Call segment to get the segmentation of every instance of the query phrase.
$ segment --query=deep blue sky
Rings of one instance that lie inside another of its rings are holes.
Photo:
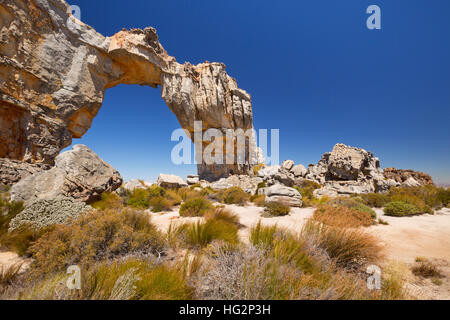
[[[226,63],[229,74],[237,79],[239,87],[252,94],[255,128],[280,128],[280,158],[305,164],[316,163],[324,152],[330,151],[335,143],[341,142],[369,150],[381,159],[381,166],[420,170],[430,173],[437,182],[450,183],[450,18],[450,0],[410,0],[368,1],[362,0],[252,1],[172,0],[159,1],[73,0],[68,3],[81,6],[81,20],[106,36],[110,36],[124,28],[154,26],[165,49],[181,63],[188,61],[195,64],[208,60]],[[170,151],[177,143],[169,141],[172,131],[180,125],[161,99],[159,89],[135,86],[119,86],[107,91],[104,104],[91,129],[83,138],[73,142],[86,144],[121,172],[125,179],[136,178],[154,180],[159,173],[173,173],[183,176],[196,171],[195,166],[176,166],[171,164]],[[372,4],[380,5],[382,12],[382,30],[369,31],[366,26],[366,8]]]

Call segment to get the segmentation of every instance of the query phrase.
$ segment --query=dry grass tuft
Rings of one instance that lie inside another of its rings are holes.
[[[363,227],[367,227],[373,225],[374,221],[369,213],[363,211],[359,211],[342,206],[335,207],[326,205],[324,205],[315,210],[313,217],[313,219],[320,222],[330,226],[343,227],[354,228]]]
[[[443,276],[442,272],[436,264],[432,262],[427,259],[421,257],[417,257],[416,260],[415,264],[412,266],[411,270],[413,274],[419,277],[426,278],[442,278]]]

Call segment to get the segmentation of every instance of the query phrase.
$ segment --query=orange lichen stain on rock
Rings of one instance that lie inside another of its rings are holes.
[[[85,109],[78,110],[69,120],[68,130],[72,133],[74,138],[81,138],[87,131],[90,127],[92,123],[92,121],[94,117],[89,111]]]

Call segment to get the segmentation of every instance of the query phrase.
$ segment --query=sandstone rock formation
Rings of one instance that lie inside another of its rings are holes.
[[[177,116],[182,128],[194,138],[194,121],[203,121],[203,130],[215,128],[222,132],[228,129],[253,129],[253,120],[251,98],[249,94],[238,87],[236,81],[226,73],[224,64],[207,62],[194,66],[188,63],[182,65],[169,55],[159,42],[154,28],[123,30],[111,37],[105,37],[73,17],[67,3],[62,0],[3,0],[0,4],[0,158],[7,158],[32,163],[43,163],[52,165],[60,150],[70,145],[73,138],[81,138],[90,127],[102,104],[105,90],[120,84],[135,84],[161,87],[161,95],[173,113]],[[233,164],[215,165],[199,164],[199,173],[202,178],[213,180],[233,174],[246,174],[252,169],[248,160],[252,155],[246,146],[246,162],[238,165],[236,158]],[[253,145],[254,141],[250,141],[247,145]],[[209,142],[203,142],[204,148]]]
[[[416,184],[421,185],[425,185],[434,184],[432,179],[429,175],[422,172],[418,172],[411,170],[407,170],[391,168],[386,168],[383,173],[386,178],[394,180],[399,183],[407,185],[412,185]]]
[[[6,159],[0,159],[0,183],[10,186],[31,175],[40,172],[51,169],[51,165],[41,164],[34,164],[22,162],[22,161]]]
[[[64,152],[58,156],[55,161],[56,165],[52,169],[34,174],[22,180],[11,188],[11,199],[15,201],[22,201],[28,204],[40,199],[54,199],[60,196],[70,197],[85,202],[97,201],[103,192],[112,192],[121,186],[123,181],[122,178],[118,172],[87,147],[83,145],[75,145],[72,150]]]
[[[372,153],[363,149],[347,146],[343,144],[336,144],[331,152],[324,154],[317,165],[309,165],[308,172],[305,177],[322,185],[324,187],[315,191],[316,196],[326,195],[331,196],[343,195],[355,193],[385,192],[393,186],[399,185],[395,181],[386,179],[381,168],[379,159],[375,157]]]
[[[182,178],[174,175],[166,174],[160,174],[158,177],[157,181],[157,185],[164,188],[176,188],[187,187],[188,185]]]
[[[295,189],[280,184],[276,184],[269,187],[260,189],[258,192],[260,194],[265,194],[267,202],[272,202],[274,201],[281,202],[292,207],[302,207],[302,197],[300,193]]]
[[[73,198],[62,197],[58,197],[54,199],[40,199],[30,204],[21,212],[11,220],[9,227],[9,231],[13,231],[23,225],[30,225],[38,229],[47,226],[57,224],[63,224],[67,222],[72,218],[75,218],[84,213],[92,209],[91,207],[82,202],[74,200]]]

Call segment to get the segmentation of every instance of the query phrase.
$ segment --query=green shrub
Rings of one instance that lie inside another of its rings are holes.
[[[384,209],[385,214],[389,216],[394,216],[399,217],[416,215],[420,213],[420,211],[416,206],[400,201],[395,201],[388,203]]]
[[[248,200],[249,200],[249,196],[244,190],[239,187],[232,187],[225,190],[221,193],[221,202],[225,203],[226,204],[232,204],[245,205]]]
[[[358,211],[364,213],[368,213],[375,220],[377,216],[375,211],[362,203],[356,198],[340,197],[336,197],[338,198],[334,198],[327,201],[327,205],[333,206],[336,207],[343,206],[353,210]]]
[[[123,207],[123,201],[121,197],[115,193],[108,193],[106,192],[101,195],[101,200],[98,201],[91,204],[92,207],[98,210],[115,209],[119,209]]]
[[[272,226],[263,226],[260,220],[256,225],[251,228],[250,233],[250,242],[255,246],[260,246],[265,248],[269,248],[272,247],[275,237],[275,236],[278,231],[278,229],[276,225]]]
[[[176,191],[179,196],[181,197],[182,201],[186,201],[203,197],[203,193],[205,192],[206,194],[207,190],[203,188],[202,193],[200,193],[190,188],[181,188]]]
[[[8,232],[9,226],[10,223],[12,219],[16,217],[24,208],[23,202],[8,202],[10,201],[0,199],[0,237]]]
[[[171,205],[168,200],[161,196],[156,196],[149,199],[149,206],[151,207],[151,211],[156,213],[169,210],[171,207]]]
[[[381,208],[385,206],[389,201],[389,198],[387,194],[375,193],[371,193],[367,194],[363,194],[359,195],[361,197],[364,204],[370,207]]]
[[[285,216],[289,214],[291,209],[288,205],[286,205],[283,203],[275,201],[270,201],[272,202],[266,202],[265,204],[265,208],[264,212],[269,216],[275,216],[273,217],[281,216]]]
[[[227,243],[232,244],[237,244],[239,240],[238,239],[238,228],[233,224],[222,220],[210,219],[205,222],[198,222],[185,225],[184,230],[185,241],[189,246],[194,247],[204,247],[206,246],[215,240],[221,240]]]
[[[104,263],[95,268],[88,276],[82,291],[86,295],[83,299],[100,300],[178,300],[192,299],[192,290],[186,282],[186,277],[181,269],[177,266],[169,266],[163,265],[153,266],[146,261],[133,259],[122,262]]]
[[[235,214],[228,210],[223,208],[216,208],[215,210],[211,212],[206,214],[206,219],[209,220],[213,219],[216,220],[221,220],[234,225],[238,227],[239,228],[242,226],[239,221],[239,217]]]
[[[317,189],[321,188],[321,185],[313,181],[305,179],[303,179],[299,185],[294,187],[298,192],[302,195],[303,207],[311,207],[316,205],[317,199],[314,195],[314,191]]]
[[[207,213],[213,210],[214,208],[213,204],[209,201],[203,198],[194,198],[196,199],[192,199],[188,200],[181,205],[179,212],[181,217],[190,217],[203,216]]]
[[[130,192],[129,198],[127,203],[129,207],[140,209],[145,209],[149,208],[149,203],[150,193],[148,189],[143,189],[137,188]]]
[[[35,259],[32,268],[35,273],[42,274],[64,270],[71,265],[79,265],[83,267],[87,267],[96,262],[133,254],[152,254],[162,251],[165,245],[164,237],[151,222],[147,214],[127,209],[121,211],[115,210],[96,211],[81,216],[68,225],[58,225],[44,235],[30,247],[30,251]]]

